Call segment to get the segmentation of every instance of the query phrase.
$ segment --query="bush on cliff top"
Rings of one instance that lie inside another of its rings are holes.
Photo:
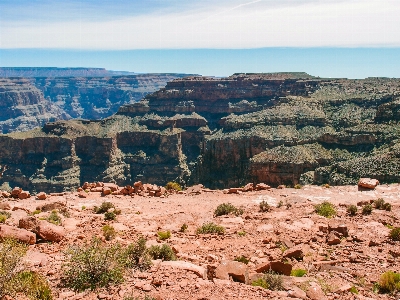
[[[315,212],[319,215],[323,216],[327,218],[330,218],[336,215],[336,210],[333,204],[327,201],[325,201],[320,204],[315,205]]]
[[[231,214],[231,213],[236,215],[237,216],[242,215],[243,213],[243,209],[239,209],[230,203],[225,203],[218,205],[218,206],[214,212],[214,215],[215,217],[225,215]]]

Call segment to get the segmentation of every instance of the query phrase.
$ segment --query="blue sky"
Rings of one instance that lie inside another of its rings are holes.
[[[222,76],[237,72],[304,71],[326,77],[339,77],[360,78],[370,76],[400,77],[400,0],[175,0],[131,0],[113,1],[109,0],[65,1],[35,0],[0,0],[0,66],[14,66],[103,67],[115,70],[127,70],[137,72],[180,72]]]

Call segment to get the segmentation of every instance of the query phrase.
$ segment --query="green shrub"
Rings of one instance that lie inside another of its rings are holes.
[[[251,283],[252,286],[259,286],[265,289],[268,289],[269,285],[268,284],[264,278],[260,278],[256,280]]]
[[[17,279],[18,272],[19,272],[22,265],[22,260],[28,249],[28,246],[17,242],[11,239],[4,239],[0,244],[0,299],[7,295],[12,296],[17,292],[20,285]]]
[[[186,232],[187,228],[188,230],[188,226],[185,222],[181,227],[180,230],[180,232]]]
[[[171,233],[168,229],[168,231],[161,231],[157,232],[158,238],[161,240],[165,240],[170,238],[171,237]]]
[[[269,204],[268,205],[267,201],[262,200],[264,201],[260,202],[259,206],[259,210],[262,212],[267,212],[271,210],[271,208]]]
[[[41,210],[36,210],[32,212],[32,215],[40,214],[41,212]]]
[[[354,286],[352,286],[349,291],[350,292],[354,294],[359,294],[359,293],[358,289]]]
[[[53,210],[47,218],[46,220],[51,223],[55,224],[56,225],[60,225],[62,220],[61,221],[61,217],[58,215],[57,210]]]
[[[82,206],[81,209],[84,210],[86,209],[86,206]]]
[[[147,270],[151,266],[151,262],[147,247],[146,246],[146,238],[140,237],[136,242],[129,245],[126,250],[123,251],[123,260],[124,266],[128,268],[132,268],[142,270]]]
[[[116,218],[116,214],[113,212],[106,212],[104,215],[104,220],[115,220]]]
[[[44,277],[35,272],[29,271],[21,271],[17,276],[17,280],[19,284],[19,292],[20,292],[32,299],[45,300],[49,300],[53,299],[51,289],[48,283]]]
[[[300,189],[303,187],[299,184],[296,184],[294,187],[294,189]]]
[[[279,208],[283,206],[284,204],[282,200],[281,199],[278,203],[277,207]]]
[[[242,215],[244,210],[236,208],[235,206],[230,203],[223,203],[218,206],[214,212],[214,215],[215,217],[225,215],[231,214],[231,213],[236,215],[237,216]]]
[[[383,209],[387,211],[391,211],[392,207],[393,206],[389,203],[385,203],[383,206]]]
[[[113,203],[109,202],[103,202],[100,207],[95,206],[93,209],[93,211],[97,214],[101,214],[106,213],[111,209],[115,209],[115,207]]]
[[[113,226],[107,225],[106,225],[102,227],[103,235],[107,241],[109,241],[115,238],[117,234]]]
[[[180,191],[182,190],[182,188],[180,184],[175,182],[168,182],[165,187],[167,190],[171,190]]]
[[[319,215],[323,216],[327,218],[330,218],[336,215],[336,210],[333,204],[327,201],[322,202],[322,203],[315,205],[315,212]]]
[[[382,198],[378,198],[378,199],[374,201],[374,205],[376,209],[381,209],[379,210],[383,209],[383,207],[385,203],[384,199]]]
[[[378,283],[379,287],[379,292],[384,293],[392,293],[400,291],[400,274],[392,271],[387,271],[381,275]]]
[[[238,231],[237,234],[241,237],[245,236],[246,234],[246,232],[244,231]]]
[[[89,244],[81,246],[74,246],[65,251],[66,259],[65,263],[62,266],[62,275],[61,280],[64,286],[72,289],[75,291],[83,291],[89,289],[94,290],[101,287],[105,287],[115,283],[121,283],[123,280],[123,273],[124,269],[122,252],[119,244],[108,246],[104,246],[99,239],[94,238]]]
[[[303,269],[294,269],[292,270],[290,275],[296,277],[303,277],[306,273],[307,275],[307,271]]]
[[[163,246],[155,245],[151,246],[148,250],[150,256],[154,259],[160,259],[164,261],[174,261],[176,260],[176,256],[175,254],[169,245],[165,244],[161,245]]]
[[[390,234],[390,238],[395,241],[400,241],[400,227],[396,227],[392,229],[391,228]]]
[[[362,214],[365,215],[370,215],[372,212],[373,208],[371,204],[367,204],[363,206],[362,210]]]
[[[283,280],[282,275],[280,275],[272,271],[269,271],[265,273],[262,278],[265,282],[267,287],[265,288],[272,290],[278,291],[279,290],[284,290],[283,285]]]
[[[246,257],[242,255],[242,256],[237,257],[233,260],[239,262],[246,264],[248,264],[250,260]]]
[[[125,300],[155,300],[157,299],[148,295],[144,295],[146,296],[143,298],[138,297],[134,297],[133,295],[129,296],[126,296],[122,299]]]
[[[357,206],[355,205],[350,205],[347,209],[347,211],[349,214],[353,216],[356,215],[356,214],[358,210]]]
[[[211,222],[210,222],[202,225],[201,227],[197,228],[196,233],[199,234],[222,234],[225,232],[225,228],[222,226],[217,225]]]

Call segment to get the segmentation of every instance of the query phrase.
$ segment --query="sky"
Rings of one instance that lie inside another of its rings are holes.
[[[363,78],[370,76],[400,77],[400,0],[149,0],[71,0],[67,1],[33,0],[0,0],[0,66],[104,67],[113,70],[123,70],[135,72],[176,72],[223,76],[238,72],[304,71],[314,75],[329,77]]]

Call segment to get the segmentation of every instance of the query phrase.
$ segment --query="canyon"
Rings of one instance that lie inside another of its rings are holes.
[[[77,117],[98,120],[62,120],[51,122],[50,116],[43,126],[29,131],[8,133],[0,136],[0,164],[2,168],[1,189],[17,186],[34,192],[43,191],[50,192],[73,191],[84,182],[102,181],[115,183],[121,186],[140,180],[164,186],[167,181],[175,181],[187,186],[199,183],[211,188],[240,187],[249,182],[264,182],[271,185],[322,184],[338,185],[355,184],[360,177],[373,177],[384,183],[398,182],[400,178],[400,145],[399,136],[400,80],[388,78],[368,78],[360,80],[319,78],[303,73],[264,73],[260,74],[237,74],[224,78],[196,76],[173,78],[173,74],[162,76],[168,83],[152,93],[144,94],[145,87],[134,92],[124,89],[129,79],[136,80],[140,78],[128,76],[104,78],[89,78],[25,79],[25,84],[34,86],[30,91],[42,91],[44,100],[47,92],[57,93],[59,101],[50,101],[61,114],[67,110],[69,115],[58,119]],[[74,102],[73,92],[68,95],[66,86],[79,87],[80,101]],[[109,87],[107,96],[93,87],[98,80]],[[108,116],[102,111],[106,106],[109,112],[116,111],[114,115]],[[90,91],[80,84],[93,85]],[[120,99],[109,104],[106,99]],[[70,110],[60,109],[69,105]]]

